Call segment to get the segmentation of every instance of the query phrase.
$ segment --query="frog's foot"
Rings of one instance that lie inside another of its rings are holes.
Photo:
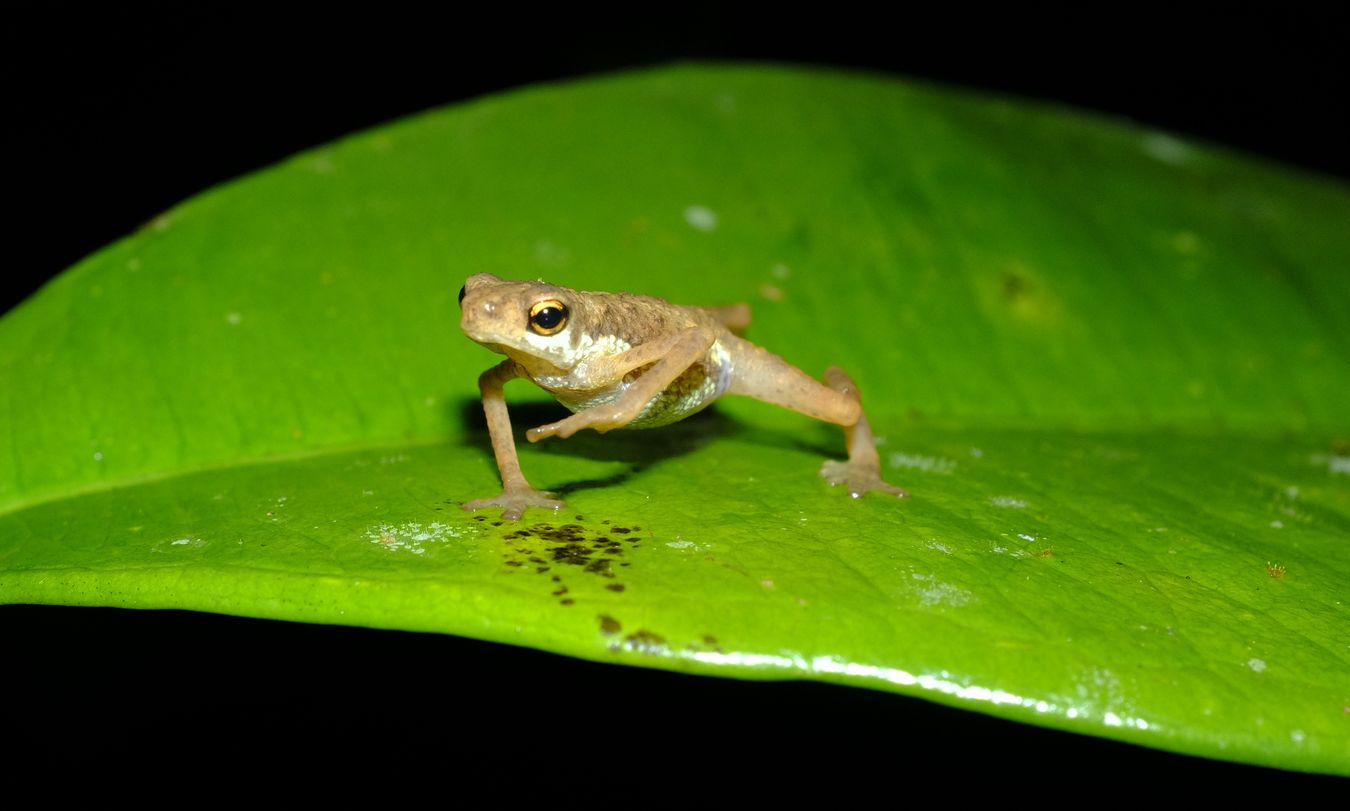
[[[501,495],[495,498],[474,500],[463,504],[463,509],[471,511],[490,508],[504,508],[502,519],[513,521],[520,520],[527,508],[549,509],[557,511],[566,505],[563,501],[553,498],[554,494],[525,487],[516,489],[508,488],[504,489]]]
[[[628,425],[637,416],[614,404],[609,404],[590,408],[570,416],[560,421],[528,430],[526,435],[529,442],[536,442],[551,436],[567,438],[583,429],[592,428],[601,433]]]
[[[885,482],[881,477],[879,469],[876,465],[857,462],[845,462],[828,460],[823,463],[820,474],[831,485],[847,485],[851,497],[860,499],[866,492],[876,491],[883,492],[899,498],[907,497],[909,493],[905,490]]]

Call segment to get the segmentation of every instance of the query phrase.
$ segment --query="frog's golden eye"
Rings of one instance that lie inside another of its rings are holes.
[[[558,333],[565,327],[568,319],[568,308],[561,301],[550,299],[537,302],[530,309],[530,327],[536,334],[548,336]]]
[[[467,285],[461,287],[458,296],[458,301],[462,309],[463,302],[466,295],[467,289]]]

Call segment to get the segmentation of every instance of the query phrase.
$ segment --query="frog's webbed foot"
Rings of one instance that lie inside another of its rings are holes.
[[[565,506],[565,502],[552,497],[553,493],[535,490],[529,487],[522,488],[505,488],[499,497],[488,499],[480,499],[467,502],[462,505],[465,510],[473,511],[490,508],[505,508],[501,517],[505,520],[515,521],[521,519],[526,509],[531,508],[558,510]]]
[[[820,474],[831,486],[846,485],[852,498],[859,498],[868,492],[877,491],[889,494],[899,498],[907,497],[909,493],[905,490],[885,482],[881,477],[879,466],[865,462],[828,460],[823,463]]]
[[[611,404],[596,406],[574,414],[560,421],[527,430],[526,437],[531,442],[536,442],[551,436],[567,438],[584,429],[591,428],[601,433],[628,425],[636,417],[635,413],[617,404]]]

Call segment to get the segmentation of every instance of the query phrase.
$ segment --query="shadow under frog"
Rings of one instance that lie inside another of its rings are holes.
[[[589,432],[573,436],[565,443],[542,443],[534,446],[536,452],[578,457],[596,461],[625,463],[628,467],[604,478],[579,480],[551,486],[547,489],[564,496],[587,489],[613,487],[624,483],[651,465],[688,454],[714,441],[744,434],[750,429],[737,421],[710,409],[657,431],[618,431],[603,435]],[[464,444],[482,451],[487,459],[493,459],[493,448],[481,402],[477,399],[465,399],[458,405],[459,419],[468,429]],[[517,403],[511,406],[513,422],[520,427],[514,431],[517,445],[529,445],[522,441],[525,430],[532,426],[550,423],[569,413],[557,403]]]

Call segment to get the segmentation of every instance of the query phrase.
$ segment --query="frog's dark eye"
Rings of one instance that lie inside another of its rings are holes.
[[[568,318],[568,308],[561,301],[550,299],[537,302],[531,307],[529,319],[531,328],[537,335],[552,335],[561,331],[566,325]]]
[[[466,294],[466,286],[462,286],[459,292],[458,297],[458,301],[461,308]]]

